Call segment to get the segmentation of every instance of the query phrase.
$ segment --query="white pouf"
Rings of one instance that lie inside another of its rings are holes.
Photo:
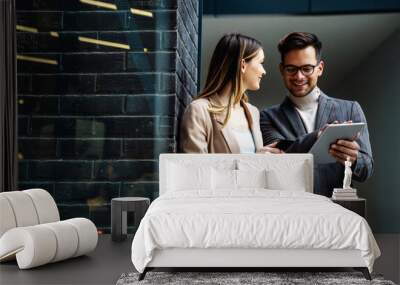
[[[26,269],[86,254],[95,249],[97,245],[98,239],[97,229],[93,222],[85,218],[75,218],[63,221],[59,221],[59,213],[53,197],[46,191],[41,189],[31,189],[26,191],[0,192],[0,262],[16,258],[18,265],[20,269]]]

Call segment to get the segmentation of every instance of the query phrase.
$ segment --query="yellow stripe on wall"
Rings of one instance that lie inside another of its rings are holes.
[[[117,10],[117,6],[114,4],[109,3],[100,1],[92,0],[80,0],[80,2],[86,4],[91,5],[108,9],[113,10]],[[72,1],[70,0],[63,0],[66,1]]]
[[[153,13],[152,12],[139,9],[131,8],[130,10],[132,14],[139,15],[147,17],[153,17]]]
[[[56,37],[59,38],[59,33],[57,32],[51,31],[50,34],[52,37]]]
[[[16,30],[19,31],[29,32],[34,33],[38,33],[38,29],[33,27],[26,26],[20,25],[16,25]]]
[[[94,39],[86,37],[78,36],[79,41],[89,43],[96,44],[118,48],[130,50],[130,46],[125,44],[118,43],[107,41]]]
[[[21,55],[17,55],[17,60],[28,61],[39,63],[41,63],[53,65],[58,65],[58,61],[57,60],[53,60],[44,58],[29,56]]]

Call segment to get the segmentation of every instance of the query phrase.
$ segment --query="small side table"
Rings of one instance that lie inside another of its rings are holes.
[[[113,198],[111,201],[111,233],[113,241],[122,241],[126,239],[127,235],[127,212],[134,212],[134,225],[138,226],[141,220],[145,214],[150,204],[150,199],[142,197],[120,197],[118,198]]]
[[[366,218],[366,199],[362,198],[356,198],[349,200],[331,199],[333,202],[338,204],[347,209],[352,211],[356,213],[364,218]]]

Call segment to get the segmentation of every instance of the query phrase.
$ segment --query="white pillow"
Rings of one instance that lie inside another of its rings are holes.
[[[276,190],[305,191],[310,190],[312,183],[312,177],[310,173],[311,169],[308,160],[299,160],[295,155],[285,154],[287,155],[271,156],[260,159],[243,159],[238,161],[238,168],[241,170],[256,170],[265,169],[266,173],[267,189]]]
[[[266,170],[236,170],[218,169],[212,168],[212,186],[214,190],[237,190],[243,188],[267,188]]]
[[[267,177],[266,173],[267,173],[265,169],[261,170],[238,170],[236,171],[237,175],[237,187],[240,188],[267,188]]]
[[[294,164],[291,168],[284,171],[274,170],[276,169],[271,169],[267,171],[267,189],[278,190],[301,191],[305,192],[307,188],[308,182],[307,176],[305,174],[304,167],[304,163],[300,164]]]
[[[237,186],[236,170],[230,169],[222,169],[212,168],[212,189],[215,190],[236,190]]]
[[[169,163],[168,167],[169,167],[168,171],[167,186],[168,191],[183,191],[187,190],[200,189],[209,190],[212,188],[211,177],[211,167],[198,166],[172,163]]]

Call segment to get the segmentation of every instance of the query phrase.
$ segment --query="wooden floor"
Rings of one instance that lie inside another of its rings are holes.
[[[112,242],[109,235],[101,235],[96,250],[87,256],[84,256],[28,270],[19,270],[15,262],[4,263],[0,265],[0,285],[32,284],[34,285],[45,284],[115,284],[122,273],[135,271],[131,261],[130,255],[132,236],[123,242]],[[400,234],[375,235],[380,248],[382,252],[382,256],[375,262],[374,272],[383,274],[385,278],[393,281],[398,284],[400,276]]]

